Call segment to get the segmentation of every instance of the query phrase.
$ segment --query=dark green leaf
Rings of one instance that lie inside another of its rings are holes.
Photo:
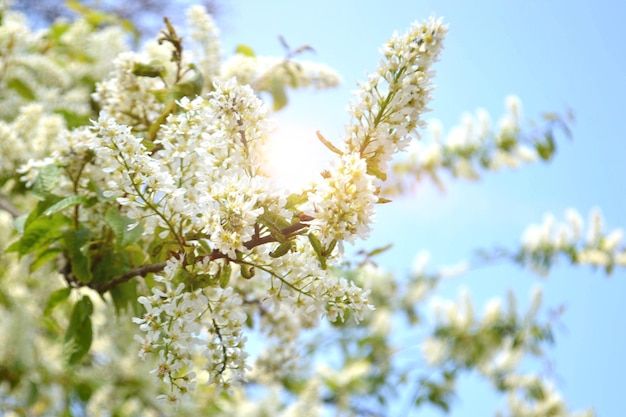
[[[80,281],[85,283],[92,281],[91,268],[91,260],[87,253],[90,235],[90,231],[86,229],[80,229],[78,230],[70,230],[64,233],[63,238],[65,250],[67,250],[71,266],[72,274]]]
[[[43,167],[40,171],[38,175],[33,184],[32,189],[33,194],[43,200],[51,195],[53,190],[56,188],[61,172],[58,166],[54,164],[50,164]]]
[[[66,208],[81,204],[85,204],[87,202],[87,198],[83,196],[73,195],[61,200],[46,209],[43,214],[49,216],[65,209]]]
[[[140,223],[129,230],[130,227],[138,222],[121,214],[117,208],[113,207],[105,213],[105,220],[113,232],[116,240],[116,250],[120,251],[139,240],[143,233],[143,228]]]
[[[116,310],[118,314],[124,311],[127,311],[129,307],[138,307],[136,302],[138,295],[137,290],[137,286],[136,281],[132,280],[115,286],[109,290]],[[137,311],[133,311],[134,313],[138,313]]]
[[[90,317],[93,311],[93,306],[88,296],[83,296],[83,298],[75,305],[71,316],[69,325],[65,335],[64,344],[64,357],[69,365],[73,365],[79,362],[89,350],[92,342],[92,327]]]
[[[113,247],[109,246],[107,248],[101,249],[97,255],[92,255],[91,260],[91,264],[92,282],[97,283],[104,283],[110,281],[113,277],[121,275],[126,272],[127,272],[130,267],[129,255],[124,252],[115,252]]]
[[[44,265],[56,258],[62,253],[62,249],[59,247],[48,247],[41,251],[37,252],[32,262],[29,267],[29,271],[32,272],[36,271]]]
[[[43,313],[45,316],[49,316],[54,309],[56,307],[60,304],[67,300],[71,292],[71,288],[67,287],[66,288],[62,288],[51,293]]]
[[[57,240],[62,236],[61,228],[70,222],[66,217],[58,215],[59,216],[43,217],[38,218],[27,225],[21,238],[10,246],[6,251],[9,252],[17,252],[21,256],[34,251],[39,250],[45,245]]]
[[[147,64],[135,62],[133,66],[132,73],[137,76],[150,77],[163,77],[166,73],[166,69],[164,65],[157,61],[153,61]]]

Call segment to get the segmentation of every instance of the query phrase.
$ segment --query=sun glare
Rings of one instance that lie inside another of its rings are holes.
[[[268,139],[268,152],[267,157],[270,175],[275,178],[278,185],[295,191],[307,185],[312,181],[319,178],[320,174],[325,168],[332,155],[316,137],[315,129],[302,126],[279,126]]]

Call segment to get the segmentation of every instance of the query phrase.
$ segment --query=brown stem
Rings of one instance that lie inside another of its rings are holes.
[[[103,294],[120,284],[128,281],[137,276],[144,277],[150,273],[162,272],[166,265],[166,261],[158,263],[146,265],[133,269],[103,284],[90,283],[85,285]],[[249,250],[257,246],[268,243],[278,241],[271,235],[260,237],[258,235],[243,244]],[[300,221],[281,230],[282,235],[289,237],[309,226]],[[220,259],[226,259],[231,260],[227,255],[215,249],[209,256],[211,260]],[[62,271],[66,278],[71,275],[71,271]],[[76,283],[75,279],[70,281]]]
[[[247,249],[251,249],[255,247],[263,244],[278,241],[271,235],[260,237],[255,237],[244,243],[244,245]],[[280,231],[284,236],[289,237],[293,235],[302,229],[303,229],[309,226],[301,222],[298,222],[285,228]]]
[[[160,262],[160,263],[145,265],[129,271],[115,278],[108,282],[101,285],[95,285],[92,283],[88,286],[102,294],[108,291],[114,287],[118,285],[128,281],[137,276],[144,277],[150,273],[160,272],[166,267],[166,262]]]
[[[0,209],[1,209],[7,212],[14,218],[18,218],[21,214],[13,205],[6,200],[4,198],[0,197]]]

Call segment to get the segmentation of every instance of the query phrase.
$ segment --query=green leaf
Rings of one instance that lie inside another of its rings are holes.
[[[368,257],[373,257],[377,255],[381,254],[387,251],[393,247],[393,244],[391,243],[382,247],[374,249],[367,254]]]
[[[278,258],[288,253],[292,246],[292,242],[288,240],[281,243],[272,251],[268,254],[273,258]]]
[[[310,242],[317,256],[319,262],[323,269],[326,269],[326,259],[324,256],[324,251],[321,243],[318,237],[313,233],[309,233],[308,236]]]
[[[376,164],[376,162],[371,160],[367,160],[367,174],[372,175],[384,181],[387,177],[386,173],[380,170]]]
[[[243,264],[240,266],[240,270],[241,276],[245,279],[249,279],[253,278],[255,274],[255,270],[254,266],[250,265]]]
[[[235,50],[236,54],[241,54],[245,56],[251,57],[255,57],[255,54],[252,48],[247,45],[242,44],[238,44]]]
[[[270,233],[277,241],[282,243],[286,240],[286,236],[281,231],[291,225],[285,218],[270,211],[266,211],[258,217],[258,222],[263,225],[267,227]]]
[[[89,125],[90,115],[81,114],[71,111],[67,109],[55,109],[54,113],[62,116],[65,120],[67,124],[68,129],[73,129],[82,126]]]
[[[116,311],[118,314],[122,312],[127,311],[129,307],[137,307],[136,301],[138,296],[137,287],[136,281],[133,280],[117,285],[111,288],[110,292]],[[138,312],[134,311],[136,313]]]
[[[336,239],[333,239],[329,244],[325,250],[324,249],[323,254],[325,258],[331,255],[335,247],[336,247],[337,241]]]
[[[69,23],[61,22],[55,22],[50,28],[48,32],[48,34],[52,40],[57,41],[59,41],[64,34],[70,29],[70,25]]]
[[[321,132],[317,131],[316,130],[316,134],[319,140],[330,150],[335,153],[339,155],[343,155],[343,152],[336,147],[321,134]]]
[[[119,251],[136,242],[140,239],[143,233],[143,228],[141,224],[138,224],[129,230],[129,228],[138,222],[129,218],[121,214],[117,208],[111,207],[105,214],[105,220],[113,232],[116,240],[116,250]]]
[[[556,149],[556,144],[554,140],[553,133],[549,131],[545,133],[545,142],[537,141],[535,147],[538,153],[542,160],[547,161],[551,159]]]
[[[219,284],[221,288],[226,288],[230,280],[231,276],[232,268],[229,261],[221,269],[219,275]]]
[[[43,213],[44,215],[49,216],[65,209],[66,208],[81,204],[85,204],[87,202],[87,198],[83,196],[73,195],[61,200],[46,209]]]
[[[31,222],[27,225],[21,238],[6,249],[7,252],[16,252],[21,256],[40,249],[44,246],[59,239],[62,235],[61,228],[69,223],[69,218],[59,215],[50,217],[40,217]]]
[[[184,97],[188,97],[192,99],[196,97],[202,93],[204,82],[203,78],[202,73],[194,64],[190,64],[189,68],[194,71],[194,75],[189,79],[185,81],[175,84],[169,91],[168,95],[176,100],[178,100]]]
[[[308,201],[308,198],[306,193],[292,193],[294,194],[290,194],[287,198],[287,203],[285,207],[286,209],[290,210]]]
[[[23,98],[27,100],[31,101],[35,100],[36,96],[32,89],[25,83],[21,79],[17,78],[11,78],[7,83],[7,87],[13,90],[17,93]]]
[[[89,351],[93,337],[91,321],[90,317],[93,311],[93,306],[91,301],[88,296],[84,296],[81,300],[75,304],[65,336],[63,349],[64,357],[69,365],[73,365],[79,362]]]
[[[130,269],[129,254],[122,252],[115,252],[113,246],[107,246],[106,248],[98,252],[97,256],[91,256],[91,266],[92,282],[97,283],[104,283],[109,281],[114,277],[121,275]]]
[[[166,70],[165,66],[161,63],[154,60],[149,63],[145,64],[146,63],[135,62],[133,66],[132,73],[137,76],[149,77],[153,78],[165,76]]]
[[[36,271],[44,265],[56,258],[62,253],[62,249],[59,247],[50,247],[38,252],[35,256],[33,260],[29,267],[29,271],[32,272]]]
[[[91,260],[87,253],[89,240],[91,232],[87,229],[80,229],[76,230],[69,230],[64,233],[63,238],[65,249],[67,250],[73,275],[80,281],[85,283],[92,281],[91,268]]]
[[[33,184],[32,189],[33,194],[43,200],[52,194],[52,191],[56,188],[61,173],[59,167],[55,164],[50,164],[43,167],[39,173]]]
[[[45,308],[43,314],[45,316],[49,316],[54,309],[56,307],[60,304],[67,300],[71,292],[71,288],[66,287],[55,291],[51,293],[49,297]]]
[[[283,81],[278,77],[273,77],[271,81],[270,92],[272,96],[273,100],[273,110],[277,111],[281,109],[286,106],[288,101]]]

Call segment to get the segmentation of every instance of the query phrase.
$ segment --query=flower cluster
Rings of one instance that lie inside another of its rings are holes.
[[[406,149],[413,136],[417,135],[416,128],[425,126],[420,116],[428,110],[427,105],[433,88],[431,83],[434,73],[431,68],[432,64],[438,60],[443,47],[443,39],[447,32],[447,26],[443,25],[441,19],[436,20],[432,18],[424,24],[416,24],[404,35],[395,34],[383,47],[381,51],[385,57],[377,71],[368,77],[368,81],[360,85],[361,88],[349,110],[353,120],[346,130],[346,153],[356,152],[368,161],[368,169],[383,179],[387,164],[395,152]]]
[[[192,28],[191,37],[201,48],[201,56],[197,61],[203,75],[207,82],[206,85],[211,85],[211,81],[219,77],[221,70],[221,49],[219,36],[220,32],[212,16],[201,6],[193,6],[186,10],[188,25]]]
[[[524,359],[541,354],[543,343],[552,341],[551,323],[539,324],[536,319],[541,302],[541,290],[536,290],[533,295],[530,308],[526,314],[520,317],[515,310],[515,298],[510,293],[508,311],[504,311],[500,302],[495,300],[488,303],[482,318],[477,317],[468,293],[464,292],[461,300],[457,303],[448,300],[434,299],[433,305],[436,328],[432,336],[426,339],[422,347],[426,361],[430,365],[460,369],[470,369],[475,368],[484,376],[500,391],[507,393],[510,416],[544,416],[548,415],[579,416],[593,416],[593,412],[571,413],[567,408],[562,398],[546,380],[535,375],[521,374],[518,369]],[[456,376],[455,372],[440,384],[432,381],[425,382],[424,387],[428,395],[434,392],[452,392],[453,386]]]
[[[257,92],[271,92],[278,85],[289,86],[294,89],[312,87],[316,89],[324,89],[334,87],[340,84],[341,79],[337,72],[325,65],[313,62],[273,57],[249,56],[242,54],[236,54],[225,61],[222,67],[222,78],[236,77],[242,83],[250,85]]]
[[[542,224],[529,226],[522,238],[522,249],[517,257],[520,262],[528,264],[536,271],[544,275],[560,254],[564,255],[574,264],[587,264],[597,267],[604,268],[609,274],[615,266],[626,266],[626,248],[621,244],[624,233],[622,229],[616,229],[608,233],[603,230],[603,219],[601,211],[596,208],[589,213],[589,224],[586,237],[583,236],[583,220],[580,214],[571,208],[565,212],[566,221],[558,223],[553,215],[547,213]]]
[[[50,112],[57,111],[74,120],[91,114],[89,99],[94,80],[102,79],[111,69],[111,62],[121,52],[127,49],[124,32],[118,27],[106,27],[96,31],[84,18],[72,23],[58,22],[56,31],[47,37],[43,31],[33,32],[28,26],[26,17],[12,10],[3,11],[3,23],[0,27],[0,48],[3,52],[0,62],[0,81],[3,87],[0,96],[4,104],[0,110],[0,118],[9,119],[15,116],[21,107],[31,102],[37,102]],[[82,59],[74,59],[78,55]]]
[[[168,22],[157,43],[147,43],[143,51],[119,53],[109,76],[97,84],[93,98],[101,110],[90,127],[60,128],[59,143],[66,148],[52,151],[50,158],[32,162],[23,168],[24,179],[33,184],[44,201],[38,210],[54,216],[55,226],[49,230],[49,239],[38,239],[36,244],[51,245],[65,257],[64,279],[73,287],[88,287],[103,294],[137,276],[148,278],[135,287],[145,314],[134,319],[142,332],[140,356],[157,360],[152,373],[170,388],[161,398],[176,405],[204,378],[217,394],[246,381],[248,364],[243,327],[258,318],[261,331],[283,348],[257,356],[258,367],[283,376],[296,367],[297,340],[302,330],[314,328],[324,316],[331,322],[362,321],[373,307],[368,300],[369,292],[334,271],[342,257],[344,243],[368,236],[378,200],[379,186],[391,154],[404,149],[420,123],[431,90],[432,64],[437,58],[446,28],[433,19],[402,36],[395,36],[385,48],[381,67],[363,88],[352,108],[353,120],[342,152],[321,138],[340,158],[299,194],[278,188],[265,170],[266,140],[270,130],[267,107],[255,93],[280,80],[293,88],[313,85],[319,88],[334,85],[339,79],[321,67],[286,60],[264,67],[264,60],[255,79],[234,76],[227,64],[219,67],[217,31],[206,13],[194,7],[187,16],[193,23],[195,40],[208,43],[199,64],[193,63],[174,27]],[[13,245],[20,254],[46,252],[26,241]],[[110,295],[119,304],[136,292],[121,296],[122,289]],[[293,356],[291,366],[276,362],[277,358]],[[28,221],[23,234],[37,233]],[[204,85],[202,77],[209,77],[212,82]]]
[[[325,245],[329,245],[333,240],[353,242],[356,237],[364,238],[368,236],[374,213],[374,206],[378,199],[374,182],[376,178],[368,174],[366,161],[357,153],[342,155],[340,162],[330,168],[322,180],[314,184],[314,191],[309,192],[309,200],[307,205],[303,206],[303,211],[316,219],[311,224],[311,229],[316,231]]]
[[[157,287],[153,288],[151,296],[140,296],[139,301],[146,309],[144,317],[132,319],[146,335],[138,338],[142,346],[140,353],[141,358],[150,353],[159,352],[158,366],[153,372],[157,378],[169,384],[172,392],[164,397],[167,401],[175,404],[196,387],[196,367],[193,360],[197,347],[204,346],[205,363],[199,368],[208,374],[208,383],[213,384],[219,390],[230,391],[230,387],[235,386],[246,380],[244,372],[246,368],[245,359],[247,355],[243,349],[246,339],[242,330],[246,315],[240,310],[241,300],[231,289],[212,288],[206,296],[201,289],[190,292],[185,290],[185,284],[181,282],[174,287],[177,273],[181,266],[181,261],[169,260],[162,275],[155,275],[155,280],[165,286],[163,290]]]
[[[554,114],[544,115],[546,125],[529,132],[523,128],[520,98],[509,96],[506,100],[506,112],[500,119],[496,127],[493,126],[488,113],[480,108],[475,115],[467,114],[463,115],[460,126],[453,127],[444,138],[442,125],[437,119],[429,122],[429,135],[425,140],[412,142],[405,157],[394,162],[392,171],[394,174],[385,185],[383,193],[392,195],[401,193],[425,177],[431,179],[440,189],[444,187],[440,172],[446,171],[454,177],[472,180],[479,180],[481,176],[480,169],[495,171],[505,168],[515,168],[541,160],[550,160],[555,150],[553,131],[556,126],[568,134],[566,119]]]

